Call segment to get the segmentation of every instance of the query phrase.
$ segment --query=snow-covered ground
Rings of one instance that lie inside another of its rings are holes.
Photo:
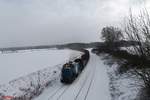
[[[31,50],[33,51],[27,50],[29,51],[20,51],[17,53],[8,53],[0,54],[0,84],[3,84],[8,82],[14,79],[28,74],[48,67],[52,67],[53,66],[64,62],[69,59],[70,56],[73,51],[71,50]]]
[[[109,90],[109,80],[107,74],[106,67],[103,63],[98,56],[91,54],[90,60],[84,71],[81,74],[73,83],[69,85],[65,85],[61,83],[60,82],[59,80],[54,84],[46,89],[40,96],[34,99],[35,100],[111,100]]]
[[[108,66],[105,67],[107,67],[107,71],[109,78],[110,82],[109,84],[111,96],[112,99],[110,100],[140,100],[136,98],[138,98],[138,94],[143,85],[143,81],[135,74],[134,69],[131,69],[123,73],[119,73],[119,69],[123,60],[120,61],[120,58],[119,60],[114,58],[114,57],[109,56],[106,54],[102,54],[104,63]],[[139,99],[142,100],[144,99]]]
[[[6,97],[9,96],[10,96],[16,99],[17,98],[19,98],[19,100],[29,100],[34,97],[38,95],[48,86],[54,84],[52,83],[56,81],[60,74],[60,70],[62,65],[60,64],[58,65],[53,67],[49,67],[30,74],[26,76],[20,77],[11,81],[6,84],[0,85],[0,100],[1,100],[2,97],[2,100]]]

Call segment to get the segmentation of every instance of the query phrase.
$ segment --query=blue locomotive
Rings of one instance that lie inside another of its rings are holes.
[[[82,71],[88,62],[89,58],[89,51],[87,50],[82,50],[83,54],[78,58],[72,61],[70,61],[63,65],[61,72],[61,82],[64,83],[72,83],[78,76]]]

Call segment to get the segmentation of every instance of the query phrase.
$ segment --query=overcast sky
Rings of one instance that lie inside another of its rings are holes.
[[[150,4],[149,0],[144,0],[141,2],[142,0],[0,0],[0,47],[24,46],[33,45],[59,44],[63,43],[76,42],[84,42],[99,41],[99,35],[100,29],[104,26],[114,25],[118,25],[118,23],[120,23],[124,16],[128,16],[127,15],[129,8],[131,8],[135,9],[134,12],[138,11],[137,8],[140,8],[141,5],[145,4],[148,9],[150,8]]]

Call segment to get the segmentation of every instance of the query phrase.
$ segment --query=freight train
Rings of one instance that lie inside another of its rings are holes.
[[[82,50],[83,53],[82,53],[80,57],[77,58],[72,61],[70,61],[64,64],[61,71],[61,79],[60,79],[62,83],[67,83],[65,84],[69,83],[68,84],[73,82],[83,70],[87,64],[89,60],[89,51],[87,50]]]

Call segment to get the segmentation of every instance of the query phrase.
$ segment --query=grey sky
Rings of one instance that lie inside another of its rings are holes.
[[[127,15],[128,10],[131,6],[133,8],[140,8],[138,7],[143,3],[139,2],[142,0],[0,0],[0,47],[22,46],[29,45],[38,45],[63,43],[74,42],[83,42],[98,41],[99,39],[99,35],[98,33],[100,29],[104,26],[109,25],[115,25],[120,22],[122,18],[126,15]],[[150,7],[149,6],[150,2],[147,0],[145,0],[145,4],[149,9]],[[136,12],[138,10],[137,9],[134,11]]]

